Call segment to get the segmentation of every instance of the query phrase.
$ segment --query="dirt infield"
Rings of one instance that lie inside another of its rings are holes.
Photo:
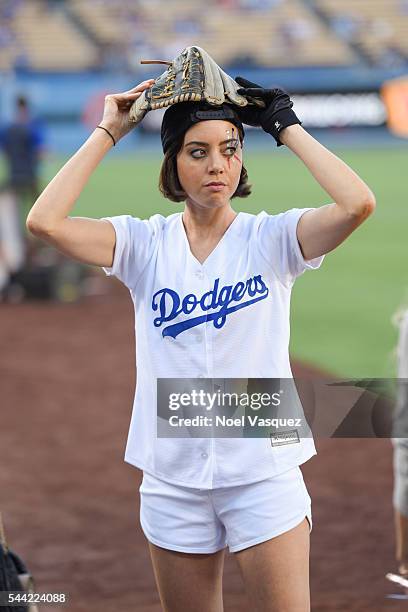
[[[122,461],[131,411],[134,382],[133,313],[128,293],[117,288],[110,296],[91,298],[80,304],[58,305],[39,303],[0,306],[0,370],[1,392],[0,453],[0,508],[3,513],[10,545],[25,559],[35,577],[38,591],[70,593],[70,603],[65,608],[50,606],[42,608],[48,612],[67,609],[71,612],[159,612],[161,608],[156,590],[146,541],[140,527],[138,490],[142,474]],[[408,602],[386,599],[386,595],[399,590],[385,582],[384,573],[394,569],[393,552],[391,445],[389,441],[377,439],[337,439],[317,442],[319,454],[304,466],[303,471],[313,502],[313,521],[311,566],[312,610],[322,612],[336,610],[357,612],[407,609]],[[225,611],[238,612],[250,609],[233,555],[227,555],[224,576]],[[306,370],[296,363],[295,375],[306,374]]]

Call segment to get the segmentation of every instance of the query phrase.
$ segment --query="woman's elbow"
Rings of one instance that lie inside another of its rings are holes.
[[[41,238],[45,238],[51,234],[51,230],[47,224],[42,221],[36,216],[30,213],[26,220],[26,227],[29,232],[35,236]]]
[[[26,222],[26,227],[29,232],[34,235],[38,235],[40,227],[40,226],[36,218],[29,214],[27,217]]]
[[[355,209],[354,214],[360,221],[363,221],[371,215],[373,214],[376,208],[376,199],[374,195],[370,189],[365,195],[358,204]]]

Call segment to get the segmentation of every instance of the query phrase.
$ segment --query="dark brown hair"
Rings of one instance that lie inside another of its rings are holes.
[[[159,179],[159,189],[164,197],[174,202],[180,202],[185,200],[187,196],[180,183],[177,170],[177,156],[183,145],[185,132],[179,138],[174,141],[166,152],[161,167]],[[248,182],[248,177],[247,170],[242,166],[240,179],[236,190],[230,198],[240,197],[242,198],[250,195],[252,186]],[[241,145],[242,139],[240,134]]]

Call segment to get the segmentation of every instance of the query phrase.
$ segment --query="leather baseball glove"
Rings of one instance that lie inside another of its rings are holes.
[[[261,100],[248,101],[246,97],[237,93],[241,86],[231,77],[223,71],[204,49],[197,46],[186,47],[172,62],[157,60],[141,60],[142,64],[168,64],[167,70],[158,77],[152,87],[147,90],[135,101],[130,110],[129,115],[130,122],[138,123],[148,111],[169,106],[178,102],[197,101],[204,101],[215,106],[221,105],[226,102],[242,107],[249,105],[265,108],[265,102]]]

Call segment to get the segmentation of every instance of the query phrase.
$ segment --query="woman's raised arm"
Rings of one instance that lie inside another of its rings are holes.
[[[345,163],[310,135],[299,125],[292,125],[283,130],[280,136],[281,142],[287,146],[300,158],[317,181],[333,200],[333,203],[307,212],[300,218],[297,229],[297,236],[305,259],[310,260],[331,251],[339,245],[374,211],[376,204],[375,196],[365,182]]]
[[[97,127],[86,141],[61,169],[44,190],[34,204],[27,218],[26,225],[30,232],[54,246],[63,253],[84,263],[107,267],[112,265],[116,238],[114,228],[109,222],[97,219],[68,216],[93,172],[113,145],[113,139],[117,142],[136,125],[129,121],[129,108],[141,93],[153,85],[154,79],[148,79],[127,92],[106,96],[103,117],[100,123],[109,133]]]
[[[304,130],[301,126],[301,122],[293,110],[293,104],[287,92],[279,88],[268,89],[237,75],[235,80],[241,87],[237,92],[251,100],[259,98],[264,102],[265,108],[251,105],[240,108],[239,113],[243,122],[255,126],[261,126],[264,131],[272,135],[279,146],[286,145],[300,158],[317,181],[332,199],[333,203],[307,212],[301,216],[297,226],[297,237],[305,260],[312,260],[334,249],[346,239],[374,210],[376,205],[375,196],[363,180],[346,164]]]

